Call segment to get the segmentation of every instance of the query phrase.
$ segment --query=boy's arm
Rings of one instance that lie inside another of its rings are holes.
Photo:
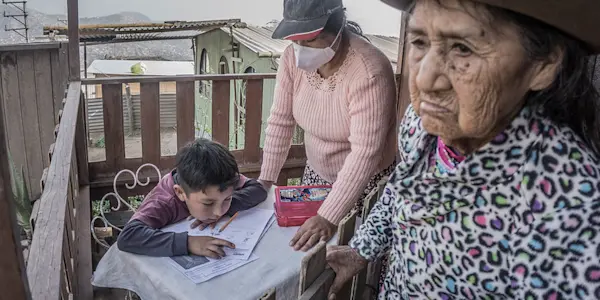
[[[184,255],[188,255],[188,249],[187,240],[188,236],[187,232],[176,233],[172,232],[164,232],[159,229],[155,229],[141,221],[133,218],[125,227],[119,236],[117,242],[118,248],[122,251],[143,255],[162,257],[167,257]]]
[[[164,232],[159,229],[177,220],[179,217],[173,206],[164,201],[156,199],[156,195],[151,193],[144,201],[119,235],[117,242],[118,248],[122,251],[143,255],[152,256],[175,256],[188,254],[187,241],[187,232],[182,233]]]
[[[249,179],[242,177],[245,181],[242,186],[235,191],[232,196],[231,204],[230,208],[226,214],[230,216],[237,212],[249,209],[263,202],[266,198],[268,193],[262,185],[257,180],[253,179]]]

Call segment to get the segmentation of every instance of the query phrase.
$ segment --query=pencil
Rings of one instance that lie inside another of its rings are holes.
[[[237,217],[238,213],[237,212],[220,228],[219,232],[220,232],[224,231],[229,224]]]

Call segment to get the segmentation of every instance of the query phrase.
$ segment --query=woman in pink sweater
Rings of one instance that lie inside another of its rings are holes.
[[[297,250],[307,251],[320,240],[329,240],[333,235],[339,222],[355,206],[361,211],[359,200],[376,185],[379,180],[394,170],[397,147],[396,138],[396,90],[394,76],[390,62],[386,56],[361,35],[360,29],[355,23],[346,23],[344,10],[341,0],[284,0],[284,19],[273,34],[273,38],[293,40],[293,44],[288,47],[282,55],[278,70],[274,101],[268,121],[260,180],[266,187],[270,187],[277,179],[290,148],[295,125],[299,125],[304,130],[307,161],[302,183],[308,185],[334,184],[332,190],[316,216],[305,222],[289,244]]]

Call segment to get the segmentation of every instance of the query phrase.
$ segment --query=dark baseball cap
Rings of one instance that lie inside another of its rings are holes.
[[[315,38],[324,28],[329,18],[333,13],[343,9],[342,0],[284,0],[284,6],[283,19],[272,34],[272,38],[276,39],[299,40],[307,40]]]

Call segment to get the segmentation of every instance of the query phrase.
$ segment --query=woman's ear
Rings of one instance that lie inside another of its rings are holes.
[[[564,54],[564,50],[557,46],[547,60],[538,63],[534,65],[535,71],[532,78],[531,83],[529,87],[531,91],[539,91],[547,88],[554,82],[559,71],[562,65]]]

